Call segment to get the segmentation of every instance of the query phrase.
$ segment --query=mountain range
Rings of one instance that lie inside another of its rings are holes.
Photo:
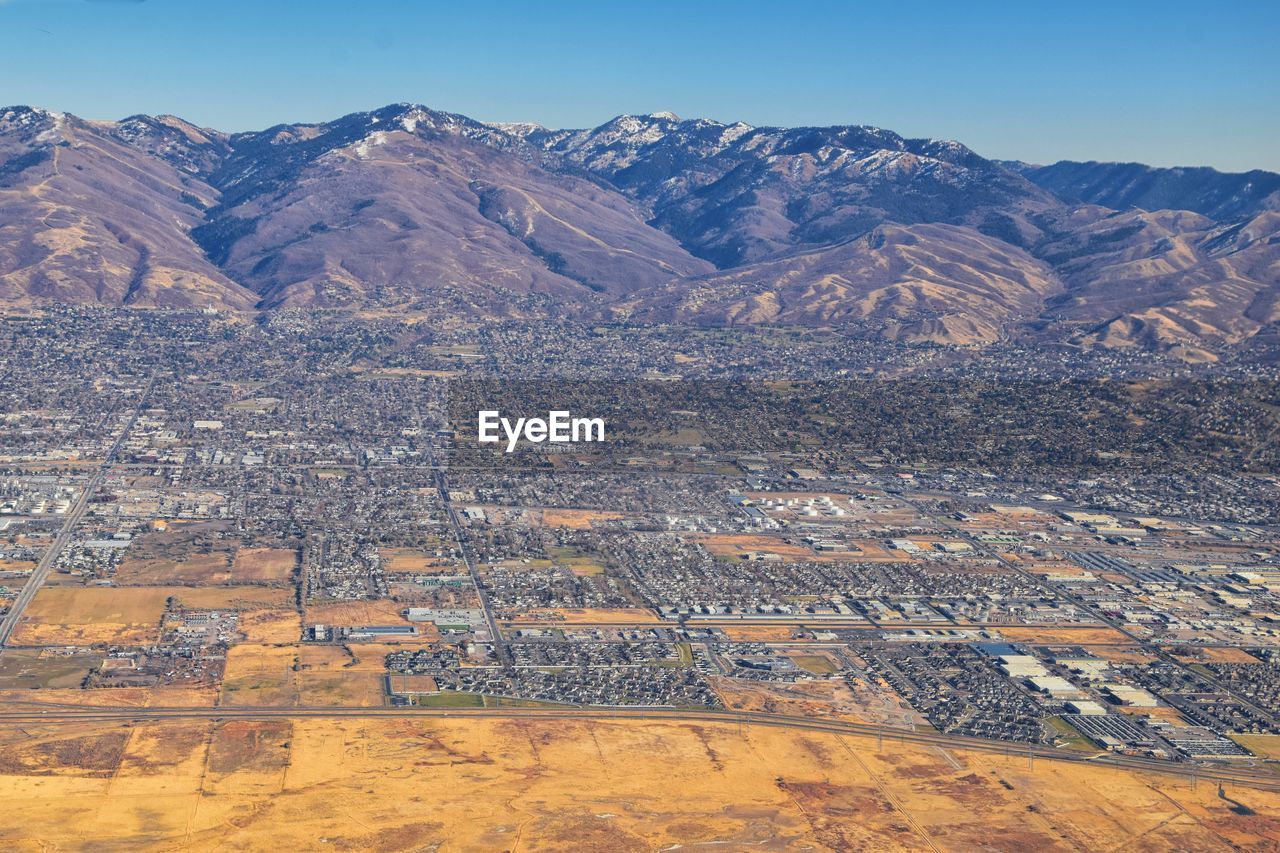
[[[913,139],[873,127],[771,128],[657,114],[620,117],[590,130],[553,130],[530,124],[486,123],[412,104],[399,104],[318,124],[283,124],[258,132],[226,134],[168,116],[136,116],[108,123],[30,107],[0,108],[0,305],[26,305],[51,300],[145,307],[208,306],[241,312],[289,307],[343,310],[382,308],[483,318],[556,315],[601,320],[719,325],[778,324],[847,329],[897,340],[972,345],[1019,339],[1083,346],[1152,348],[1199,361],[1280,330],[1280,175],[1261,171],[1227,175],[1207,168],[1164,169],[1132,164],[1062,162],[1046,166],[986,159],[956,141]]]

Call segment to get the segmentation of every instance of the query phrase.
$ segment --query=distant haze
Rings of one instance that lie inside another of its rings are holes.
[[[655,2],[611,7],[586,2],[431,4],[412,2],[269,4],[232,0],[217,3],[0,0],[0,104],[31,103],[94,118],[117,119],[133,113],[173,113],[222,130],[260,129],[278,121],[319,121],[376,104],[409,101],[499,121],[535,121],[551,127],[594,127],[616,114],[658,111],[780,126],[871,124],[912,136],[958,139],[986,157],[1049,163],[1062,159],[1136,161],[1157,165],[1206,165],[1229,171],[1280,168],[1280,68],[1273,39],[1280,30],[1280,3],[1242,2],[1225,9],[1189,2],[916,4],[860,3]]]

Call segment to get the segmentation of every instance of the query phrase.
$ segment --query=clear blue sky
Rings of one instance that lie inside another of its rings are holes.
[[[1229,3],[1129,0],[1106,2],[793,2],[479,2],[194,0],[0,0],[0,104],[30,103],[97,119],[163,111],[226,130],[256,129],[284,121],[321,120],[398,101],[418,102],[485,120],[531,120],[556,127],[597,125],[619,113],[664,111],[758,124],[875,124],[909,135],[957,138],[986,156],[1048,162],[1060,159],[1138,160],[1155,164],[1280,169],[1280,0]]]

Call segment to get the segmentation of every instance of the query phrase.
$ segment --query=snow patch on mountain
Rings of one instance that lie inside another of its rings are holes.
[[[375,131],[363,139],[356,145],[354,150],[357,158],[364,160],[369,158],[372,146],[378,146],[385,145],[387,141],[388,133],[384,131]]]
[[[516,137],[524,138],[534,133],[540,132],[544,132],[548,129],[539,124],[532,122],[485,122],[487,126]]]

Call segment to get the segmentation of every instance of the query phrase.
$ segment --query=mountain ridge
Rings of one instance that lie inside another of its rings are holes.
[[[1039,185],[1063,197],[1122,210],[1132,207],[1149,210],[1186,209],[1218,219],[1236,219],[1252,216],[1267,210],[1280,210],[1280,174],[1258,169],[1242,172],[1223,172],[1211,167],[1154,167],[1134,162],[1078,161],[1063,160],[1044,166],[1012,161],[1000,161]]]
[[[481,319],[513,310],[526,293],[552,313],[641,321],[711,324],[778,323],[831,327],[854,325],[894,339],[980,345],[1016,337],[1039,337],[1077,345],[1170,348],[1202,359],[1275,328],[1280,287],[1280,175],[1064,161],[1047,166],[986,159],[955,140],[913,139],[870,125],[774,128],[657,113],[618,116],[594,128],[557,130],[530,123],[484,122],[403,102],[318,123],[281,124],[259,131],[225,133],[167,115],[95,121],[32,107],[0,107],[0,304],[51,299],[140,306],[212,305],[236,311],[283,307],[439,309]]]

